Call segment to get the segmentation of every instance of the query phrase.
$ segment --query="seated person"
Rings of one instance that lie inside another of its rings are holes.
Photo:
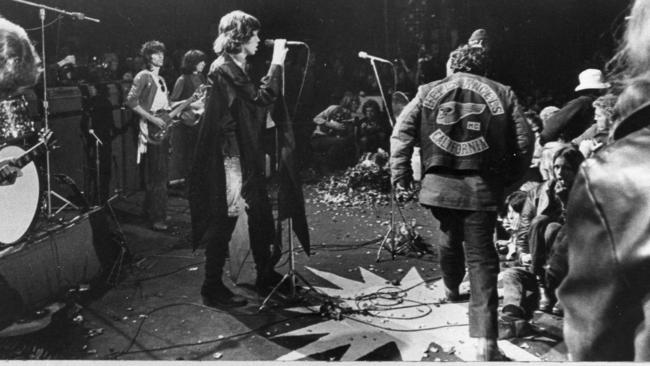
[[[509,236],[507,240],[497,240],[497,248],[499,253],[506,254],[506,260],[513,260],[516,254],[516,237],[520,224],[521,213],[528,196],[527,192],[520,190],[518,190],[508,195],[505,200],[505,204],[507,211],[501,222],[503,228]]]
[[[355,152],[354,127],[354,120],[351,116],[351,111],[342,105],[332,105],[317,115],[314,119],[316,126],[311,138],[311,144],[314,152],[319,160],[319,167],[327,169],[332,168],[340,168],[350,164]]]
[[[376,101],[370,99],[364,103],[362,109],[364,116],[360,123],[360,127],[358,131],[358,138],[359,148],[361,153],[368,152],[376,152],[379,147],[388,151],[389,135],[389,130],[386,125],[386,121],[382,117],[380,107]]]
[[[613,123],[614,107],[618,98],[610,93],[600,97],[594,101],[593,106],[595,110],[594,115],[595,123],[580,136],[572,140],[572,144],[579,147],[585,158],[591,157],[596,152],[609,143],[609,134]]]
[[[566,262],[566,258],[551,258],[556,256],[566,255],[566,251],[553,247],[559,242],[565,221],[566,204],[568,200],[568,195],[580,165],[584,159],[581,153],[571,146],[566,146],[556,153],[553,160],[554,178],[542,184],[537,189],[530,192],[522,210],[517,240],[520,266],[507,269],[502,276],[504,295],[502,312],[505,319],[523,319],[532,313],[526,302],[526,292],[539,294],[539,310],[546,311],[553,309],[553,313],[561,313],[560,307],[554,307],[556,302],[555,291],[566,271],[557,267]]]

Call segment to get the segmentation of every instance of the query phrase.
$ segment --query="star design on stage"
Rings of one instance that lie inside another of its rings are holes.
[[[285,333],[277,334],[272,338],[299,336],[311,336],[323,334],[319,339],[276,359],[280,361],[295,361],[340,347],[350,345],[340,359],[342,361],[355,361],[392,342],[396,345],[403,361],[418,361],[422,360],[432,342],[440,346],[440,352],[452,353],[462,360],[471,360],[474,353],[468,330],[467,303],[439,303],[444,294],[442,282],[427,283],[413,266],[397,285],[359,266],[363,282],[342,277],[332,273],[306,267],[311,272],[338,287],[337,289],[322,287],[315,287],[318,291],[334,299],[341,313],[340,320],[336,318]],[[499,341],[499,346],[507,356],[516,361],[539,361],[539,358],[508,341]],[[322,311],[320,306],[288,308],[287,311],[302,313]]]

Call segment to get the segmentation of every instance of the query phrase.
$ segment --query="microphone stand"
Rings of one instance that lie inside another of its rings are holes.
[[[395,208],[396,204],[395,189],[391,183],[390,199],[391,203],[391,207],[389,228],[382,241],[379,247],[376,258],[376,262],[379,262],[381,257],[381,252],[385,246],[390,253],[393,260],[397,253],[395,234]],[[391,109],[389,108],[375,61],[375,59],[369,58],[370,62],[372,66],[376,80],[378,85],[385,110],[392,128],[393,129],[395,124]],[[393,63],[390,63],[395,80],[396,80],[396,72]]]
[[[94,129],[90,128],[88,132],[94,138],[95,142],[95,166],[96,170],[95,179],[95,199],[96,204],[101,204],[100,185],[100,145],[104,146],[102,142],[99,138],[94,132]]]
[[[37,3],[25,0],[10,0],[12,1],[38,8],[41,27],[41,55],[43,67],[43,118],[45,131],[49,130],[49,104],[47,88],[47,70],[45,27],[45,22],[46,10],[72,17],[79,20],[86,20],[99,23],[99,19],[87,17],[82,13],[78,12],[70,12],[60,9]],[[73,203],[52,190],[51,183],[51,152],[48,148],[46,151],[46,180],[47,214],[47,218],[51,219],[69,205],[76,207]],[[64,202],[64,205],[57,210],[53,215],[52,211],[52,195]]]

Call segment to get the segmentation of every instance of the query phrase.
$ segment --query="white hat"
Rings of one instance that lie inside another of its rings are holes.
[[[575,89],[576,92],[581,90],[590,89],[603,89],[611,87],[609,83],[605,82],[603,74],[601,70],[595,69],[586,69],[579,74],[579,81],[580,83]]]

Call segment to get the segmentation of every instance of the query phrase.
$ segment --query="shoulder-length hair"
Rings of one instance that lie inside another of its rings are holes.
[[[219,34],[213,44],[214,52],[219,55],[225,52],[231,54],[235,54],[241,52],[241,46],[246,43],[252,38],[255,31],[259,31],[261,27],[259,20],[253,16],[242,11],[236,10],[224,15],[221,19],[219,25]]]
[[[164,53],[166,50],[165,45],[161,42],[156,40],[152,40],[144,43],[141,48],[140,53],[144,60],[147,68],[150,68],[151,66],[152,55],[158,53]]]
[[[565,159],[565,160],[570,166],[574,172],[577,172],[579,167],[585,158],[581,152],[572,145],[568,145],[561,148],[554,153],[552,161],[553,165],[557,159],[561,157]]]
[[[41,65],[41,60],[34,48],[23,28],[3,18],[0,18],[0,98],[5,98],[23,88],[35,85],[42,70]]]
[[[184,55],[182,59],[181,65],[181,69],[184,74],[191,74],[196,70],[196,66],[201,62],[206,60],[205,53],[199,50],[194,49],[187,51]]]

